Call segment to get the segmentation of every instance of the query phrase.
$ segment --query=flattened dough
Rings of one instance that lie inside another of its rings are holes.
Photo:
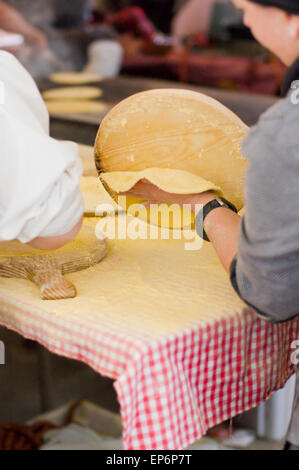
[[[118,207],[116,203],[112,198],[107,192],[98,177],[90,176],[85,176],[81,178],[80,184],[80,188],[84,199],[85,214],[90,216],[98,213],[102,206],[104,212],[108,212],[108,213],[117,211]],[[107,210],[109,207],[109,211]]]
[[[194,174],[182,170],[178,170],[158,168],[152,168],[138,172],[118,172],[104,173],[100,175],[101,179],[107,188],[113,191],[112,195],[116,200],[120,206],[124,206],[121,200],[116,193],[125,192],[133,188],[138,181],[145,179],[166,192],[180,194],[196,194],[210,190],[214,190],[219,197],[223,195],[221,189],[212,183]],[[142,212],[138,213],[138,217],[155,225],[160,225],[165,228],[176,229],[182,228],[186,226],[194,227],[194,219],[189,210],[183,210],[179,207],[172,206],[171,216],[168,208],[164,203]],[[143,201],[132,197],[126,197],[126,211],[132,215],[136,215],[136,204],[142,204]]]
[[[50,76],[50,80],[55,83],[62,84],[77,85],[98,82],[102,80],[102,77],[94,74],[90,74],[81,72],[58,72],[56,73],[55,73]]]
[[[104,112],[108,107],[103,103],[98,102],[94,101],[86,101],[82,100],[74,101],[56,101],[47,101],[46,104],[48,110],[50,114],[61,114],[96,113]]]
[[[199,176],[186,171],[180,170],[160,168],[150,168],[145,170],[136,172],[116,172],[104,173],[100,175],[101,180],[107,184],[115,193],[130,191],[141,179],[146,179],[150,182],[164,191],[176,194],[195,194],[211,190],[215,190],[220,196],[222,193],[219,187]]]
[[[64,87],[51,89],[43,92],[43,96],[45,100],[73,100],[71,101],[78,100],[88,100],[100,97],[103,93],[101,89],[96,87],[85,87]]]

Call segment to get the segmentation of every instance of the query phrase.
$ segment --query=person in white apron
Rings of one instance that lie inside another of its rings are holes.
[[[18,240],[40,249],[55,249],[74,239],[81,227],[84,205],[79,186],[82,168],[77,145],[70,142],[57,141],[49,136],[49,116],[44,102],[33,80],[13,55],[0,50],[0,141],[1,147],[0,170],[0,241]]]

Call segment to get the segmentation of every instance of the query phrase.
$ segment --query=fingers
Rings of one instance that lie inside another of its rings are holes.
[[[157,187],[155,186],[147,180],[143,179],[138,182],[137,182],[135,186],[128,191],[120,193],[117,195],[131,196],[142,199],[156,199],[156,196],[162,191]]]

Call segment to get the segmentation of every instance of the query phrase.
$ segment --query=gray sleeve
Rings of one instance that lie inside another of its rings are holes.
[[[239,296],[262,317],[271,322],[288,321],[299,314],[299,175],[299,134],[298,130],[299,106],[283,103],[275,108],[274,112],[268,112],[250,132],[244,143],[243,149],[245,155],[249,160],[245,189],[246,213],[241,222],[238,253],[231,266],[231,281]],[[289,112],[279,113],[279,106]]]

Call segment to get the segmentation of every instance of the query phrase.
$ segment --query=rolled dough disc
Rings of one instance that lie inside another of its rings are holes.
[[[116,203],[105,189],[102,183],[98,177],[88,176],[81,177],[80,186],[84,201],[84,207],[85,215],[92,216],[96,215],[100,215],[100,213],[112,213],[117,211],[118,207]]]
[[[106,256],[108,249],[108,244],[106,239],[99,240],[96,236],[94,230],[85,222],[81,230],[76,239],[63,247],[56,250],[46,251],[36,250],[17,241],[5,242],[0,242],[0,277],[14,277],[29,280],[35,282],[39,286],[42,299],[49,300],[71,298],[76,296],[76,288],[72,283],[63,277],[64,274],[79,271],[90,267],[99,263]]]
[[[118,172],[102,173],[100,176],[101,180],[107,184],[114,192],[126,192],[133,188],[140,180],[145,179],[166,192],[178,194],[196,194],[210,190],[214,190],[221,195],[222,193],[219,187],[199,176],[186,171],[180,170],[160,168],[150,168],[145,170],[136,172]]]
[[[142,209],[142,204],[146,201],[128,196],[117,196],[117,193],[125,192],[133,188],[138,181],[145,179],[159,188],[169,193],[182,194],[197,194],[201,192],[212,190],[216,192],[218,196],[223,196],[221,189],[212,183],[198,176],[183,170],[173,170],[165,168],[151,168],[141,171],[120,173],[122,172],[102,173],[101,178],[105,187],[116,201],[118,205],[122,207],[130,214],[148,222],[148,223],[170,229],[180,229],[184,228],[194,229],[195,219],[193,215],[187,207],[181,208],[177,205],[168,205],[166,204],[154,205],[150,208]]]
[[[51,89],[43,92],[43,96],[45,100],[73,100],[71,101],[78,100],[88,100],[100,97],[103,93],[100,88],[92,87],[85,87],[67,87]]]
[[[139,211],[137,207],[145,201],[135,198],[122,196],[118,198],[117,193],[125,192],[133,188],[140,180],[145,179],[164,191],[177,194],[196,194],[207,191],[214,190],[220,198],[223,194],[219,187],[197,175],[182,170],[178,170],[161,168],[150,168],[145,170],[137,172],[120,172],[102,173],[100,176],[105,186],[120,206],[124,206],[123,201],[125,201],[125,210],[129,213],[134,216],[138,215],[138,218],[145,220],[149,223],[171,229],[190,228],[194,228],[194,217],[188,208],[182,209],[176,205],[169,206],[165,204],[155,205],[149,208]]]
[[[81,72],[58,72],[51,75],[50,76],[50,80],[55,83],[62,84],[77,85],[98,82],[102,80],[102,77],[98,75],[85,73]]]
[[[89,113],[99,113],[104,112],[108,107],[103,103],[92,101],[79,100],[75,101],[56,101],[46,101],[46,105],[48,110],[50,114],[73,114],[84,113],[82,114]]]

